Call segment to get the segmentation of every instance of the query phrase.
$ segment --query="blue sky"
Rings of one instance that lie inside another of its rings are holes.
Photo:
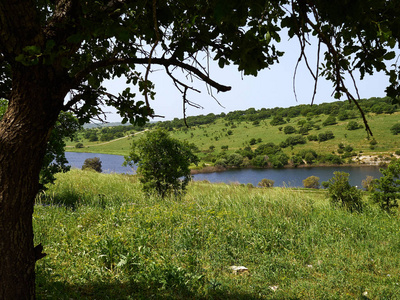
[[[299,54],[298,41],[294,40],[283,41],[277,45],[278,49],[285,52],[284,56],[280,59],[280,63],[260,72],[257,77],[249,76],[244,76],[232,65],[221,70],[215,62],[210,63],[210,74],[213,79],[222,84],[232,86],[231,92],[217,93],[213,90],[213,94],[222,106],[221,106],[210,96],[204,83],[200,81],[185,81],[190,85],[202,91],[202,93],[188,92],[188,99],[202,106],[202,110],[187,106],[186,115],[191,116],[212,113],[218,114],[222,112],[226,113],[236,110],[244,110],[251,107],[258,108],[288,107],[303,104],[311,104],[314,85],[314,81],[302,61],[297,71],[296,83],[297,103],[293,90],[293,76],[295,67]],[[183,117],[182,96],[163,69],[155,67],[149,77],[156,85],[156,93],[155,100],[150,102],[157,115],[166,117],[153,119],[157,121],[170,120]],[[356,82],[361,98],[380,97],[386,96],[384,91],[388,83],[388,78],[383,74],[374,74]],[[332,83],[320,78],[314,104],[318,104],[326,102],[336,101],[332,95],[333,90]],[[106,85],[109,91],[116,94],[126,87],[124,80],[114,80]],[[111,113],[107,115],[107,122],[119,122],[121,118],[111,108],[105,109]],[[310,64],[315,64],[316,60],[315,45],[311,45],[307,53]],[[352,84],[348,79],[347,83],[350,87]]]

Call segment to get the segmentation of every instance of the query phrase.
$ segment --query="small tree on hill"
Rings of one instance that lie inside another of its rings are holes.
[[[198,157],[193,153],[189,144],[170,137],[168,132],[164,130],[159,130],[147,133],[141,138],[132,144],[132,149],[129,155],[125,159],[124,165],[129,165],[133,167],[134,163],[138,165],[137,173],[143,186],[144,191],[150,193],[155,192],[163,198],[167,195],[172,192],[176,195],[182,195],[185,191],[187,185],[191,179],[189,166],[193,163],[197,165],[199,161]]]
[[[89,158],[85,159],[84,163],[82,167],[82,170],[93,170],[100,173],[102,172],[102,163],[100,159],[101,158],[95,157],[93,158]]]
[[[380,178],[375,180],[374,189],[371,195],[371,199],[375,202],[378,203],[381,208],[387,211],[398,207],[398,199],[400,199],[400,160],[394,160],[388,165],[387,169],[379,169],[383,176]]]

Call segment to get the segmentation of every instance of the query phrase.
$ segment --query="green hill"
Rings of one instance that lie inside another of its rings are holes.
[[[234,153],[238,153],[245,159],[243,163],[253,165],[252,160],[258,155],[268,156],[270,166],[273,157],[279,155],[293,164],[297,157],[300,163],[306,162],[305,156],[309,152],[316,158],[308,163],[336,163],[340,157],[342,163],[357,162],[365,156],[393,156],[400,148],[400,139],[390,131],[391,127],[399,122],[399,113],[397,105],[391,105],[388,99],[380,99],[374,98],[360,102],[372,131],[373,137],[367,135],[360,113],[346,102],[335,102],[312,106],[308,105],[301,105],[293,107],[255,110],[251,108],[245,111],[237,111],[219,115],[210,114],[206,116],[188,117],[187,122],[190,127],[186,127],[183,119],[149,124],[146,129],[163,128],[168,129],[175,138],[194,144],[198,150],[198,155],[205,164],[212,164]],[[128,131],[120,134],[117,140],[89,142],[84,136],[88,136],[87,130],[94,130],[101,140],[110,129],[86,129],[79,134],[77,140],[68,143],[67,151],[85,152],[127,155],[129,151],[132,140],[145,129],[130,127]],[[74,147],[80,141],[84,147],[78,149]]]

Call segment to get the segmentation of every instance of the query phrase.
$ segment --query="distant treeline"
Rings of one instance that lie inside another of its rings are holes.
[[[124,137],[126,135],[135,131],[139,131],[143,130],[143,127],[135,125],[121,125],[117,126],[111,127],[106,127],[90,128],[84,129],[82,130],[83,136],[86,140],[87,139],[92,142],[100,140],[101,141],[108,141],[112,140],[116,138]]]
[[[252,122],[259,121],[275,117],[278,121],[281,118],[292,118],[302,116],[306,117],[323,114],[337,117],[340,120],[359,118],[360,114],[356,106],[348,101],[337,101],[330,103],[324,103],[317,105],[299,105],[286,108],[264,108],[257,110],[253,107],[246,110],[238,110],[227,113],[215,114],[211,113],[207,115],[192,116],[186,117],[186,122],[189,127],[201,125],[210,124],[221,118],[225,118],[226,121],[248,121]],[[362,99],[358,101],[359,105],[365,113],[386,114],[390,114],[399,110],[399,104],[392,104],[392,99],[387,97],[383,98],[378,98],[375,97],[367,99]],[[168,129],[186,127],[184,119],[175,118],[174,120],[154,123],[159,127]]]

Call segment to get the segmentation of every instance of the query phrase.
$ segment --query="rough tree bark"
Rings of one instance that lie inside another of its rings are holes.
[[[9,108],[0,124],[0,187],[0,242],[0,299],[35,299],[35,262],[39,257],[38,249],[34,250],[33,239],[32,217],[35,197],[38,191],[38,179],[48,138],[62,106],[66,91],[59,84],[60,77],[56,76],[51,68],[37,67],[27,69],[22,65],[14,70],[12,92],[9,104]]]

